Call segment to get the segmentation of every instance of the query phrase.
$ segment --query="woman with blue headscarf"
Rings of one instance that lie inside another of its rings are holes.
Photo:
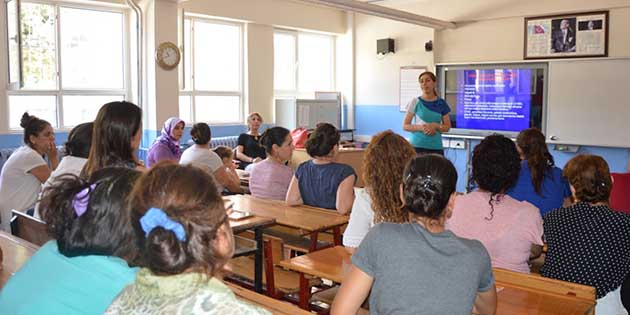
[[[178,161],[181,155],[181,151],[179,146],[179,142],[184,132],[185,122],[179,118],[175,117],[170,117],[164,124],[164,126],[161,131],[161,135],[156,139],[148,151],[147,162],[147,167],[150,167],[162,160],[171,160]]]

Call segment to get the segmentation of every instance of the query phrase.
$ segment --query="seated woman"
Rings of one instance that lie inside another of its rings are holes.
[[[91,145],[93,125],[91,122],[78,125],[71,130],[64,147],[65,154],[58,166],[51,174],[47,181],[43,184],[42,189],[43,190],[52,185],[58,176],[65,174],[71,174],[79,176],[82,169],[87,161]],[[35,207],[35,217],[41,217],[39,204],[38,202]]]
[[[20,126],[24,128],[23,140],[24,145],[12,153],[2,168],[0,176],[0,230],[10,233],[11,210],[26,211],[34,207],[40,192],[42,183],[46,182],[52,171],[58,166],[58,156],[53,129],[49,122],[24,113],[21,119]],[[51,168],[44,159],[44,155],[48,158]]]
[[[64,175],[58,178],[53,185],[46,189],[41,204],[43,210],[43,218],[47,223],[48,232],[53,239],[41,247],[8,282],[0,293],[0,314],[28,315],[33,314],[102,314],[117,295],[125,286],[133,282],[137,269],[133,268],[138,250],[131,225],[126,200],[140,172],[125,168],[105,168],[94,173],[88,182],[73,175]]]
[[[370,314],[425,314],[436,315],[471,314],[474,306],[476,314],[496,314],[496,291],[488,253],[480,242],[458,237],[444,228],[444,223],[451,212],[455,198],[457,173],[453,165],[441,156],[431,154],[415,158],[405,170],[400,195],[403,200],[404,210],[410,214],[410,222],[402,224],[381,223],[370,230],[352,258],[352,264],[332,305],[331,315],[344,314],[355,314],[369,294]]]
[[[291,157],[294,149],[293,140],[288,129],[281,127],[274,127],[266,130],[263,134],[260,140],[261,145],[265,148],[267,158],[256,165],[251,172],[249,186],[252,196],[264,199],[284,200],[290,183],[293,176],[293,170],[285,164]]]
[[[465,195],[458,196],[454,207],[452,216],[447,222],[447,227],[460,237],[479,240],[489,252],[493,266],[523,273],[529,273],[530,269],[528,263],[529,259],[539,256],[542,250],[542,238],[543,232],[541,215],[538,209],[530,203],[516,200],[504,193],[517,181],[520,168],[520,159],[514,143],[509,139],[501,135],[493,135],[485,138],[474,148],[472,160],[472,180],[478,185],[478,189]]]
[[[343,235],[343,245],[350,248],[357,248],[371,227],[381,222],[404,223],[409,221],[409,215],[402,208],[399,191],[405,166],[414,158],[416,154],[414,149],[406,139],[390,130],[386,130],[373,136],[365,152],[363,163],[363,178],[367,187],[355,189],[355,197],[348,226]]]
[[[134,190],[130,199],[132,222],[136,235],[139,239],[142,267],[138,273],[135,283],[126,287],[107,310],[105,314],[123,314],[127,315],[154,314],[269,314],[268,312],[237,299],[232,291],[216,276],[234,253],[234,240],[224,203],[211,176],[194,166],[184,166],[171,163],[159,163],[141,178]]]
[[[356,180],[356,174],[351,166],[334,162],[339,149],[338,143],[340,138],[339,132],[332,124],[322,123],[313,132],[306,143],[306,151],[314,160],[306,161],[299,165],[291,181],[286,197],[286,204],[291,205],[297,205],[304,204],[312,206],[335,210],[341,214],[345,214],[349,212],[354,201],[354,195],[353,186]]]
[[[222,145],[215,147],[213,151],[218,155],[222,162],[226,172],[231,179],[231,181],[240,183],[240,179],[238,174],[236,171],[238,165],[234,161],[234,151],[230,147]]]
[[[240,169],[245,169],[248,165],[262,161],[266,157],[264,148],[260,147],[260,135],[259,130],[263,122],[263,119],[260,113],[254,112],[247,117],[248,132],[239,135],[238,142],[236,149],[236,159],[240,161],[239,166]]]
[[[548,245],[545,261],[541,269],[541,276],[588,285],[596,288],[597,295],[596,314],[627,314],[621,304],[619,288],[630,273],[630,215],[614,211],[607,205],[613,184],[607,162],[601,157],[592,155],[577,155],[565,165],[563,173],[569,182],[571,191],[576,204],[549,212],[544,217],[545,239]]]
[[[134,169],[141,171],[146,170],[141,161],[139,161],[136,154],[142,138],[142,110],[136,105],[132,103],[124,101],[115,101],[103,105],[100,109],[94,122],[92,142],[88,159],[81,173],[82,177],[87,178],[96,171],[106,167],[122,167]]]
[[[150,167],[158,162],[162,160],[171,160],[178,162],[182,154],[180,149],[179,142],[183,135],[185,125],[184,121],[176,117],[171,117],[165,122],[160,135],[154,142],[148,151],[147,160],[147,167]]]
[[[225,188],[231,192],[236,193],[243,192],[238,177],[236,179],[227,172],[220,157],[213,151],[209,149],[209,143],[211,139],[211,131],[207,123],[198,123],[193,126],[190,133],[195,144],[184,151],[179,162],[181,164],[192,164],[204,170],[213,176],[217,182],[217,185],[220,192]]]
[[[540,130],[534,128],[530,128],[520,132],[517,138],[517,148],[522,160],[520,173],[516,184],[507,191],[508,195],[517,200],[529,202],[538,208],[543,215],[553,209],[562,207],[564,201],[569,202],[570,192],[568,183],[562,175],[562,170],[554,166],[554,161],[553,157],[549,152],[545,141],[545,137]]]

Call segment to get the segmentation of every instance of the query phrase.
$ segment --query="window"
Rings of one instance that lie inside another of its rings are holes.
[[[303,97],[313,97],[314,91],[334,91],[334,36],[327,35],[293,31],[277,30],[274,34],[274,87],[276,96]]]
[[[242,120],[243,96],[243,48],[242,24],[208,19],[199,17],[186,16],[184,20],[184,63],[183,72],[184,88],[180,91],[179,104],[180,117],[188,122],[203,121],[214,123],[237,123]]]
[[[114,9],[74,7],[56,4],[22,2],[20,6],[21,58],[23,88],[9,91],[9,128],[19,129],[19,119],[25,110],[47,120],[56,127],[70,128],[84,122],[93,120],[100,107],[106,102],[128,99],[127,76],[125,67],[127,55],[125,40],[126,28],[124,11]]]

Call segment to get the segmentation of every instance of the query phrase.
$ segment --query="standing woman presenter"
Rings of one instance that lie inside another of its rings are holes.
[[[441,134],[450,130],[451,124],[449,116],[450,108],[444,99],[438,97],[435,86],[436,84],[436,77],[434,73],[427,71],[420,74],[419,81],[422,95],[411,100],[407,105],[407,111],[403,123],[403,129],[411,133],[410,142],[415,148],[416,153],[421,154],[427,154],[432,153],[444,155]],[[415,117],[415,123],[412,122]]]

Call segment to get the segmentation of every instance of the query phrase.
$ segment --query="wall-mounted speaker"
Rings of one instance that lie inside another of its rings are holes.
[[[425,51],[428,52],[432,51],[433,49],[433,43],[431,39],[430,41],[426,42],[425,45]]]
[[[390,38],[385,38],[387,39],[381,39],[377,40],[377,54],[381,54],[384,55],[388,53],[393,53],[395,52],[395,48],[394,39]]]

